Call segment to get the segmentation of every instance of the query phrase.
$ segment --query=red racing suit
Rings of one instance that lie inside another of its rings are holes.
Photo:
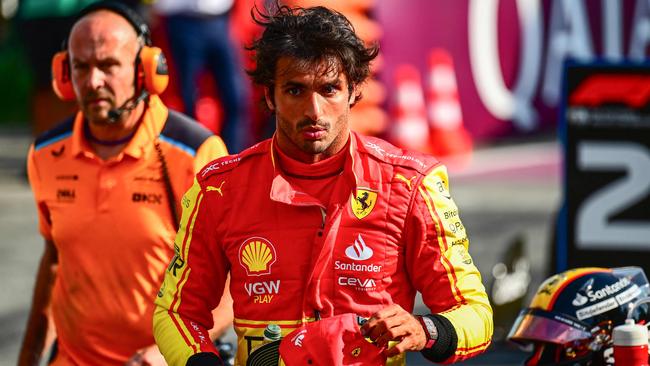
[[[215,160],[198,173],[194,186],[183,197],[181,226],[175,241],[176,255],[170,264],[156,302],[154,332],[157,343],[170,365],[185,365],[188,358],[199,352],[215,352],[206,332],[212,325],[211,310],[219,303],[227,274],[231,274],[230,290],[234,300],[235,328],[238,338],[237,364],[245,365],[248,354],[261,341],[264,328],[270,323],[279,324],[284,336],[303,322],[350,312],[366,317],[394,302],[412,313],[416,291],[420,291],[427,308],[450,321],[456,341],[444,363],[459,361],[481,353],[488,347],[492,333],[492,311],[479,273],[468,252],[469,243],[456,206],[449,193],[446,169],[432,157],[399,149],[381,140],[352,133],[342,178],[337,181],[329,207],[324,207],[314,198],[293,188],[275,162],[273,140],[266,140],[239,154]],[[403,364],[405,356],[401,355],[388,364]]]

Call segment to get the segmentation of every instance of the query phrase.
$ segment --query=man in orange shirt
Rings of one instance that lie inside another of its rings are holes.
[[[40,232],[45,239],[45,249],[38,272],[31,311],[18,365],[37,365],[43,351],[50,315],[55,326],[57,335],[57,351],[52,360],[53,365],[165,365],[152,336],[153,302],[165,268],[173,254],[172,242],[177,227],[180,196],[191,184],[195,172],[208,162],[227,153],[223,141],[187,117],[167,109],[157,96],[167,85],[166,65],[160,49],[150,46],[147,26],[132,10],[116,3],[100,2],[83,9],[71,31],[66,50],[56,55],[53,61],[53,87],[62,99],[77,99],[80,112],[36,140],[29,150],[28,172],[38,208]],[[221,304],[213,337],[232,322],[232,302],[228,294]]]

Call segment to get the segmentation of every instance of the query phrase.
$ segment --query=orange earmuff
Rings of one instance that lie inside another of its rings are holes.
[[[141,49],[135,63],[137,70],[135,77],[136,90],[140,88],[140,82],[144,81],[144,89],[150,94],[157,95],[162,93],[167,87],[169,80],[167,62],[160,48],[151,46],[150,29],[137,12],[125,5],[118,3],[101,1],[90,5],[80,11],[75,22],[94,11],[103,10],[111,11],[125,18],[133,26],[139,37],[143,38],[145,44]],[[54,55],[52,62],[52,87],[59,98],[65,101],[76,100],[71,78],[69,59],[67,49]],[[67,39],[63,44],[67,46]]]
[[[55,54],[52,60],[51,68],[52,80],[52,86],[55,93],[62,101],[72,101],[76,99],[71,79],[70,70],[67,51],[60,51]]]
[[[140,52],[140,63],[142,68],[145,88],[149,94],[158,95],[165,91],[169,81],[168,68],[165,56],[159,47],[144,46]]]
[[[149,94],[158,95],[165,91],[169,81],[168,68],[165,56],[160,48],[156,47],[144,46],[140,52],[140,62],[145,88]],[[54,55],[51,66],[52,78],[52,86],[55,93],[61,100],[68,101],[74,101],[76,98],[71,79],[70,68],[67,51],[60,51]]]

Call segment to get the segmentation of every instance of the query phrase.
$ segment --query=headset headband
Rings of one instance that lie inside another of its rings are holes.
[[[140,39],[144,42],[145,46],[141,47],[135,60],[135,75],[134,82],[136,90],[142,91],[141,97],[147,93],[158,95],[162,93],[168,84],[169,79],[166,61],[161,49],[152,45],[148,26],[136,11],[123,4],[113,1],[101,1],[92,4],[81,10],[77,16],[73,25],[88,14],[102,10],[110,11],[124,18],[132,25]],[[70,62],[67,47],[69,42],[65,39],[61,52],[56,53],[52,60],[52,85],[55,92],[62,100],[70,101],[76,98],[71,81],[71,75]],[[142,80],[144,89],[140,84]]]
[[[145,45],[150,46],[152,45],[150,31],[148,25],[136,11],[130,7],[121,3],[114,1],[98,1],[100,2],[92,3],[81,10],[73,22],[73,26],[82,18],[91,13],[102,10],[105,10],[113,12],[121,16],[125,19],[132,25],[139,37],[143,38]],[[67,47],[67,41],[66,43],[66,49]]]

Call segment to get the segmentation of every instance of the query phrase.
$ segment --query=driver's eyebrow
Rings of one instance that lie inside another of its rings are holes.
[[[299,82],[290,80],[285,82],[282,85],[282,87],[304,87],[305,85],[306,84]]]

